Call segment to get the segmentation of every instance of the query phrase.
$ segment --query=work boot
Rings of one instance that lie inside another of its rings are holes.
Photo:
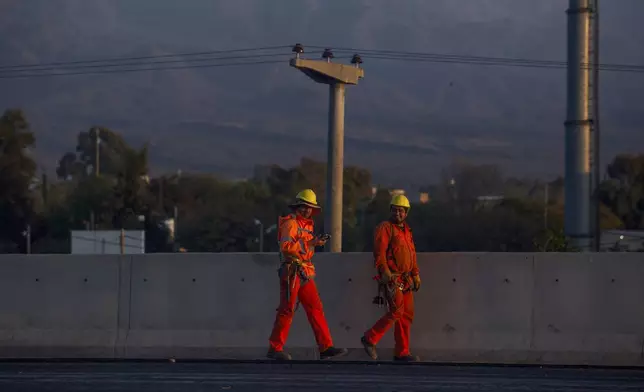
[[[267,358],[276,360],[281,361],[289,361],[292,359],[291,355],[283,351],[275,351],[272,349],[270,349],[267,354]]]
[[[364,335],[361,339],[361,342],[366,352],[369,356],[371,358],[374,360],[378,360],[378,355],[376,350],[376,346],[368,342],[368,341]]]
[[[399,356],[394,356],[394,361],[401,362],[405,362],[409,363],[414,362],[419,362],[420,360],[420,358],[416,356],[410,355],[406,355],[408,356],[397,357]]]
[[[347,349],[342,349],[333,347],[329,347],[329,348],[322,352],[320,352],[320,359],[323,360],[336,358],[341,357],[349,353]]]

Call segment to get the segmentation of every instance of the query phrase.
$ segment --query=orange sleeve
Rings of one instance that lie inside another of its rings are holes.
[[[419,275],[419,270],[417,262],[417,255],[414,241],[410,234],[411,255],[412,257],[412,267],[410,273],[411,276],[415,276]]]
[[[300,257],[300,247],[299,238],[297,238],[298,232],[297,222],[292,219],[285,222],[280,228],[280,250],[283,254],[292,256],[296,257]]]
[[[388,230],[389,226],[387,223],[382,223],[376,227],[374,235],[374,247],[373,252],[374,258],[375,266],[378,271],[382,265],[387,266],[387,252],[391,236],[390,230]]]

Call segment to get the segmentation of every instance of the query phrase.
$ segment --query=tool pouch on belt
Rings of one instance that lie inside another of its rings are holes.
[[[290,299],[291,292],[295,286],[295,279],[298,275],[300,279],[300,285],[302,286],[308,282],[312,277],[303,261],[297,258],[281,255],[282,262],[278,271],[280,279],[284,278],[288,288],[286,292],[287,300]]]
[[[374,299],[373,303],[381,306],[382,300],[381,294],[389,305],[394,303],[394,295],[397,290],[399,290],[404,293],[412,290],[413,285],[413,281],[409,273],[403,273],[401,274],[393,274],[392,282],[383,283],[380,274],[373,278],[378,282],[378,295]],[[387,257],[391,256],[392,260],[395,265],[395,257],[392,248],[392,244],[394,237],[393,225],[390,232],[389,243],[386,252]]]
[[[374,298],[373,303],[381,307],[386,303],[390,311],[395,302],[395,294],[397,290],[405,293],[412,290],[413,284],[411,277],[407,272],[402,274],[393,274],[393,278],[391,282],[383,282],[378,275],[374,277],[378,284],[377,296]]]

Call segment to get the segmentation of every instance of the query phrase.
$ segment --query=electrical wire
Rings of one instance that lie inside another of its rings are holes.
[[[137,60],[146,60],[163,58],[182,57],[188,57],[208,55],[214,55],[234,53],[245,52],[252,52],[290,48],[290,45],[283,45],[281,46],[277,46],[261,47],[241,49],[219,50],[198,52],[194,52],[178,54],[153,55],[130,57],[116,57],[103,59],[83,60],[63,62],[56,62],[32,64],[12,65],[0,65],[0,70],[16,68],[27,68],[49,66],[62,66],[78,64],[87,64],[105,62],[132,61]]]
[[[560,65],[565,65],[566,63],[562,61],[542,60],[511,58],[505,58],[461,55],[447,54],[443,54],[427,52],[418,52],[398,51],[386,50],[364,49],[340,47],[332,50],[339,52],[359,53],[361,57],[375,55],[385,55],[401,57],[432,58],[446,59],[465,60],[497,61],[502,62],[525,63],[536,63]],[[306,46],[317,49],[322,49],[322,46]]]
[[[467,60],[447,59],[442,59],[438,58],[434,59],[420,58],[406,58],[378,55],[364,55],[360,57],[365,59],[382,60],[407,61],[412,62],[441,63],[448,63],[466,65],[494,66],[517,67],[531,68],[552,69],[565,69],[568,64],[560,65],[550,65],[535,63],[514,63],[506,62],[484,61]],[[597,68],[602,71],[632,73],[644,73],[644,67],[632,68],[610,66],[608,65],[601,65]],[[595,68],[591,65],[582,66],[583,69],[593,69]]]
[[[458,60],[468,62],[481,62],[485,63],[489,62],[496,63],[521,64],[566,67],[568,62],[562,61],[513,58],[490,57],[448,54],[442,54],[426,52],[414,52],[370,49],[348,48],[335,48],[334,51],[343,52],[357,53],[364,57],[368,57],[372,58],[379,56],[392,57],[396,59],[419,59]],[[644,65],[622,64],[603,64],[602,66],[613,69],[631,69],[644,70]],[[325,47],[319,46],[307,46],[311,48],[321,49]],[[582,66],[590,67],[594,64],[582,64]]]
[[[249,60],[259,58],[274,58],[290,56],[290,53],[261,53],[265,51],[288,48],[288,45],[242,49],[197,52],[151,56],[125,57],[97,60],[90,60],[6,66],[0,66],[0,79],[30,78],[37,77],[100,74],[129,73],[134,72],[208,68],[281,63],[284,60],[249,61],[221,63],[222,60]],[[560,69],[568,67],[565,61],[525,59],[519,58],[507,58],[445,54],[352,48],[341,47],[333,50],[342,53],[347,52],[358,53],[364,58],[374,60],[381,60],[407,62],[445,63],[467,65],[521,67],[547,69]],[[600,64],[599,69],[603,71],[637,73],[644,73],[644,65],[608,64]],[[196,58],[186,58],[184,57],[211,56],[238,52],[249,52],[254,54],[220,57]],[[160,67],[156,66],[174,63],[186,63],[190,65]],[[215,62],[210,64],[192,65],[193,62]],[[116,67],[131,67],[134,66],[143,68],[110,69]],[[312,45],[308,48],[321,49],[326,47]],[[581,67],[592,69],[593,64],[585,64]],[[162,58],[167,59],[160,61],[148,61]],[[66,72],[41,72],[62,70]],[[142,62],[131,62],[135,60],[146,60]],[[347,58],[340,55],[338,58]],[[106,62],[110,64],[97,64]]]
[[[74,65],[56,66],[34,69],[30,69],[15,70],[11,72],[22,72],[45,71],[63,69],[89,69],[96,68],[119,67],[128,66],[151,65],[163,64],[182,63],[189,63],[219,60],[232,60],[253,59],[267,57],[271,57],[290,56],[290,54],[268,53],[270,54],[259,54],[243,56],[213,57],[190,59],[171,60],[155,61],[151,61],[143,63],[139,62],[129,62],[110,64]]]
[[[211,68],[231,66],[257,65],[262,64],[270,64],[283,63],[283,60],[267,60],[265,61],[252,61],[228,63],[207,64],[199,65],[176,66],[168,67],[136,68],[132,69],[102,70],[73,72],[53,73],[34,74],[0,75],[0,79],[7,79],[30,78],[40,77],[59,76],[84,75],[95,74],[115,74],[136,72],[151,71],[181,70],[184,69]]]

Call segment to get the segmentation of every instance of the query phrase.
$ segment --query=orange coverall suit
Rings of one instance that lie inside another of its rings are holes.
[[[271,348],[275,351],[282,351],[288,336],[295,309],[297,298],[304,309],[315,336],[320,352],[324,351],[333,345],[330,333],[323,310],[323,306],[314,280],[315,274],[315,268],[311,261],[315,251],[314,247],[309,247],[308,242],[314,238],[314,225],[313,220],[291,214],[291,215],[279,218],[279,225],[278,238],[282,260],[282,264],[279,270],[280,282],[280,301],[272,333],[269,340]],[[297,272],[289,278],[287,265],[290,260],[299,260],[301,265]]]
[[[388,289],[387,301],[389,306],[388,312],[369,330],[363,335],[370,344],[376,345],[393,324],[394,326],[395,348],[395,356],[401,357],[410,355],[409,346],[410,330],[414,315],[414,303],[412,289],[412,277],[419,274],[415,247],[409,226],[405,222],[401,227],[387,221],[378,225],[375,231],[374,250],[375,266],[379,272],[381,266],[387,265],[392,274],[401,274],[401,276],[395,276],[394,284],[389,284]],[[398,287],[402,286],[402,290]]]

